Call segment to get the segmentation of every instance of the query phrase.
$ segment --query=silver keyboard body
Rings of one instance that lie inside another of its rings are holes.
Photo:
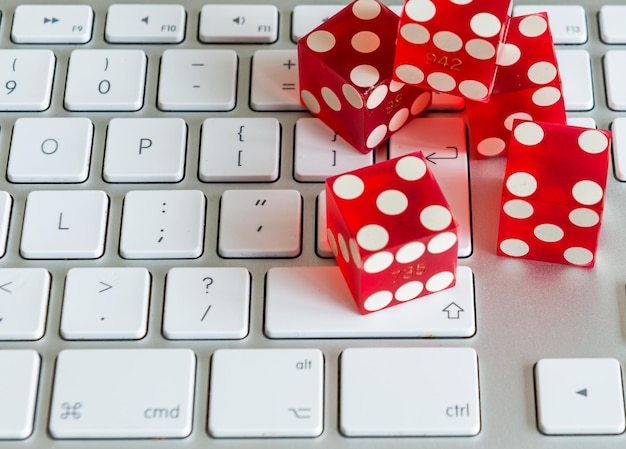
[[[624,448],[626,436],[545,436],[537,428],[533,366],[542,358],[579,357],[613,357],[623,364],[626,339],[626,185],[609,175],[603,226],[595,269],[581,269],[546,263],[518,261],[495,256],[499,198],[505,159],[470,160],[473,253],[458,263],[474,270],[477,332],[470,338],[432,339],[271,339],[264,335],[264,279],[269,268],[276,266],[309,266],[332,265],[334,261],[316,256],[314,239],[316,195],[323,189],[322,183],[300,183],[293,180],[294,123],[304,112],[256,113],[249,108],[249,79],[253,52],[259,48],[292,49],[296,47],[290,36],[293,2],[286,0],[275,1],[280,10],[279,41],[270,45],[230,44],[202,44],[196,39],[202,2],[185,1],[187,38],[175,48],[235,48],[239,59],[236,109],[226,113],[196,112],[162,112],[155,106],[160,54],[170,45],[108,44],[103,38],[109,0],[93,2],[95,17],[92,41],[83,45],[17,45],[10,38],[13,11],[20,1],[4,0],[1,5],[0,48],[52,48],[57,58],[51,109],[37,113],[0,113],[0,162],[5,169],[13,124],[18,117],[54,117],[89,116],[95,128],[89,179],[77,185],[2,183],[2,189],[12,194],[13,206],[6,254],[0,260],[0,267],[45,267],[51,274],[52,281],[45,335],[39,341],[0,341],[0,349],[35,349],[42,358],[33,434],[23,441],[0,441],[0,448],[144,448],[292,448],[484,448]],[[244,188],[296,188],[303,196],[303,249],[297,258],[248,260],[219,258],[217,252],[218,221],[207,220],[203,255],[199,258],[174,260],[124,260],[119,255],[119,229],[124,195],[130,190],[151,189],[199,189],[207,196],[207,217],[218,217],[222,192],[242,186],[228,183],[202,183],[197,176],[201,121],[214,116],[249,117],[259,115],[276,117],[282,125],[280,177],[275,183],[247,183]],[[53,389],[56,356],[65,348],[190,348],[197,356],[193,430],[188,438],[164,440],[54,440],[49,433],[50,393]],[[354,347],[471,347],[478,353],[481,414],[481,432],[472,437],[402,438],[348,438],[339,433],[339,359],[343,350]],[[324,355],[324,431],[318,438],[226,439],[212,438],[207,430],[210,359],[217,348],[319,348]],[[147,336],[137,341],[67,341],[61,337],[59,329],[66,272],[75,266],[142,266],[150,270],[152,283]],[[245,266],[252,276],[249,336],[240,340],[167,340],[162,335],[163,295],[167,270],[175,266]],[[19,258],[19,239],[26,196],[30,190],[53,190],[71,188],[106,191],[110,197],[109,228],[103,257],[88,261],[66,260],[37,261]],[[141,185],[103,182],[102,169],[107,123],[113,117],[181,117],[189,127],[184,180],[178,183]],[[72,113],[63,108],[64,85],[70,51],[76,48],[143,48],[148,58],[145,106],[134,113]],[[600,42],[597,16],[601,1],[580,0],[586,11],[589,42],[576,46],[591,53],[595,101],[591,111],[570,113],[574,117],[594,117],[599,128],[608,129],[619,113],[607,108],[602,63],[603,53],[618,46]],[[562,0],[552,0],[552,4],[569,4]],[[83,1],[65,0],[68,4]]]

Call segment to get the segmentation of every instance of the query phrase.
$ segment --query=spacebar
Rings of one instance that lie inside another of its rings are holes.
[[[276,267],[269,270],[266,279],[265,334],[271,338],[353,338],[416,337],[420,338],[445,337],[472,337],[475,332],[474,284],[472,271],[466,266],[458,266],[456,285],[452,288],[370,314],[363,316],[359,314],[338,266],[322,267]]]
[[[192,427],[194,382],[196,361],[194,353],[187,349],[98,349],[92,350],[66,350],[61,352],[57,359],[49,430],[54,438],[64,439],[81,438],[181,438],[189,435]]]

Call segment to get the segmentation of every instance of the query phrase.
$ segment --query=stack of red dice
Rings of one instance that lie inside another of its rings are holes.
[[[432,92],[452,94],[465,99],[471,146],[477,158],[508,155],[500,221],[497,253],[502,255],[589,267],[594,263],[606,185],[610,132],[568,126],[557,59],[546,13],[540,13],[510,18],[511,0],[406,0],[399,18],[377,0],[356,0],[298,42],[302,104],[364,154],[385,141],[391,134],[428,107]],[[363,218],[378,213],[371,200],[372,193],[347,200],[339,194],[335,183],[358,178],[364,186],[377,185],[373,190],[395,208],[419,216],[412,203],[416,199],[444,207],[436,181],[429,177],[418,183],[420,191],[407,194],[395,188],[399,180],[385,173],[389,170],[383,162],[358,174],[347,174],[327,180],[329,239],[362,314],[454,285],[457,235],[452,215],[444,228],[420,227],[419,220],[413,219],[414,233],[405,231],[390,244],[389,236],[374,249],[361,246],[358,234]],[[411,287],[394,285],[393,276],[373,275],[394,270],[401,273],[406,262],[412,271]],[[428,269],[446,265],[446,282],[437,282],[437,289],[428,288]],[[407,262],[400,257],[402,245],[422,248],[419,257]],[[446,240],[445,251],[428,251],[428,242]],[[370,272],[366,268],[374,265],[381,270]]]

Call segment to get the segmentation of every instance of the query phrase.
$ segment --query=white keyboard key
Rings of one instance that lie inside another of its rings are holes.
[[[49,118],[21,118],[16,120],[13,130],[7,172],[7,177],[11,182],[22,183],[76,183],[85,181],[88,177],[93,135],[93,124],[88,118]]]
[[[177,182],[183,179],[185,166],[185,157],[187,138],[187,126],[184,120],[179,118],[114,118],[109,123],[107,130],[103,175],[104,180],[108,182]]]
[[[279,121],[271,117],[239,118],[221,118],[208,118],[203,122],[200,149],[199,176],[202,181],[209,182],[271,182],[277,180],[279,175],[281,129]]]
[[[476,333],[473,276],[470,268],[461,266],[457,269],[457,284],[449,289],[365,316],[360,315],[338,266],[326,267],[278,267],[270,269],[267,275],[265,313],[265,332],[271,338],[393,338],[470,337]]]
[[[348,348],[340,356],[340,429],[343,434],[350,437],[379,436],[471,436],[478,434],[481,428],[477,354],[472,348]]]
[[[226,190],[222,196],[219,227],[218,252],[222,257],[241,258],[266,257],[296,257],[301,251],[302,199],[300,193],[295,190]]]
[[[20,440],[28,438],[33,432],[34,417],[41,360],[37,352],[33,350],[0,350],[0,396],[2,400],[0,404],[0,440]]]
[[[603,41],[609,44],[622,44],[626,43],[626,30],[623,25],[626,20],[626,5],[603,5],[600,9],[599,16],[600,34]]]
[[[209,433],[215,438],[268,437],[315,437],[320,435],[323,429],[324,363],[322,352],[316,349],[219,349],[212,356],[208,421]]]
[[[626,117],[619,117],[614,119],[611,125],[612,137],[612,146],[615,175],[620,181],[626,181]]]
[[[105,37],[108,42],[117,43],[178,43],[184,41],[186,13],[183,5],[169,4],[112,4],[108,10],[106,21]]]
[[[28,259],[94,259],[103,255],[108,213],[108,196],[102,191],[75,190],[77,191],[32,191],[27,197],[20,249],[22,256]]]
[[[551,435],[622,434],[626,428],[626,422],[620,364],[616,359],[582,359],[542,359],[535,365],[535,379],[538,425],[541,432]]]
[[[585,9],[580,5],[542,5],[516,5],[514,8],[514,15],[518,16],[540,12],[547,12],[551,31],[555,44],[583,44],[587,42],[588,36]]]
[[[248,333],[250,298],[250,274],[247,269],[240,267],[182,267],[170,269],[167,275],[166,284],[163,323],[163,333],[167,339],[244,339]]]
[[[330,258],[334,256],[328,240],[326,206],[326,193],[324,189],[317,197],[316,212],[316,252],[319,257]]]
[[[141,50],[127,49],[116,49],[114,50],[74,50],[70,56],[65,95],[65,107],[72,111],[135,111],[141,109],[143,105],[147,62],[146,54]]]
[[[294,176],[298,181],[309,182],[323,182],[327,177],[343,173],[373,164],[373,151],[362,155],[330,128],[317,118],[302,118],[297,120],[295,132],[294,167]]]
[[[342,9],[346,5],[335,4],[337,5],[325,5],[317,4],[303,5],[297,5],[293,8],[292,23],[292,32],[291,36],[293,41],[296,42],[302,37],[323,23]]]
[[[571,126],[583,127],[588,128],[597,128],[597,125],[595,119],[591,117],[567,117],[567,124]]]
[[[10,221],[12,205],[12,198],[8,192],[4,191],[0,191],[0,258],[5,254]]]
[[[561,76],[563,94],[566,111],[587,111],[593,108],[594,104],[594,99],[592,82],[591,65],[589,53],[585,50],[557,49],[556,54]]]
[[[0,273],[0,340],[38,340],[44,335],[47,313],[48,300],[50,291],[50,275],[47,270],[39,268],[1,268]]]
[[[0,50],[0,111],[42,111],[48,108],[50,104],[56,58],[52,51],[48,50]]]
[[[11,33],[11,37],[14,42],[21,44],[81,44],[86,43],[91,39],[94,13],[90,5],[65,5],[61,4],[47,5],[26,5],[22,4],[16,7]]]
[[[606,52],[603,60],[607,99],[608,106],[613,110],[622,111],[626,111],[626,86],[623,82],[626,76],[626,51],[622,50],[610,50]]]
[[[263,111],[288,110],[302,111],[306,109],[300,104],[299,89],[299,81],[297,61],[297,50],[292,49],[284,50],[257,50],[254,54],[252,61],[251,92],[250,102],[252,109]]]
[[[98,349],[92,350],[64,350],[57,357],[50,416],[49,429],[52,436],[58,439],[135,438],[183,438],[190,434],[192,427],[196,359],[194,353],[187,349]]]
[[[134,267],[118,268],[98,267],[96,268],[75,268],[68,271],[65,284],[60,332],[64,339],[139,339],[146,335],[150,288],[150,273],[144,268]]]
[[[202,254],[205,223],[206,198],[202,192],[197,190],[154,190],[150,191],[129,191],[124,199],[120,244],[120,253],[122,257],[130,259],[146,259],[197,258]]]
[[[203,6],[200,17],[199,34],[199,41],[206,43],[230,42],[235,43],[272,43],[278,39],[278,10],[276,6],[268,4],[212,4]]]
[[[408,123],[390,138],[390,158],[394,158],[420,150],[430,163],[429,167],[432,171],[449,203],[459,226],[458,232],[459,238],[458,249],[459,257],[468,257],[472,252],[472,245],[471,222],[469,188],[469,168],[466,138],[466,127],[464,121],[459,118],[417,118]]]
[[[229,49],[212,49],[210,50],[167,50],[162,54],[160,70],[158,93],[158,107],[163,110],[170,111],[228,111],[234,109],[236,102],[236,89],[238,61],[236,52]]]

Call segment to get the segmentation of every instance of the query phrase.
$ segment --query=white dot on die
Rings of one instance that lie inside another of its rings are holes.
[[[352,259],[355,265],[359,268],[361,267],[361,261],[360,252],[357,244],[355,240],[356,239],[351,238],[349,241],[349,245],[350,253],[352,257]]]
[[[399,249],[396,253],[396,261],[400,263],[410,263],[415,261],[421,257],[424,253],[426,248],[424,244],[420,242],[415,241],[406,244]]]
[[[334,47],[336,43],[336,39],[334,35],[328,31],[322,30],[311,32],[307,38],[306,43],[308,47],[312,50],[316,52],[321,53],[329,51]]]
[[[571,223],[577,226],[582,227],[592,227],[596,225],[600,222],[600,218],[599,214],[595,211],[591,209],[583,208],[578,208],[571,211],[568,217]]]
[[[386,124],[381,124],[374,129],[367,138],[366,143],[367,148],[373,148],[380,144],[385,138],[388,130]]]
[[[513,194],[520,197],[526,197],[532,195],[536,191],[537,187],[537,182],[535,178],[530,174],[525,172],[517,172],[512,174],[507,178],[506,182],[506,186],[509,191]]]
[[[387,306],[392,301],[393,297],[392,293],[388,291],[379,291],[369,296],[364,302],[363,306],[366,310],[371,311],[376,311],[381,309]]]
[[[369,95],[366,101],[366,105],[368,109],[374,109],[378,107],[385,99],[388,93],[388,87],[384,84],[375,88]]]
[[[334,235],[329,227],[327,230],[327,235],[330,248],[332,252],[335,257],[338,255],[338,250],[336,241]]]
[[[487,97],[488,93],[488,89],[483,83],[473,80],[463,80],[459,85],[459,91],[467,98],[475,100],[479,100]]]
[[[363,53],[369,53],[373,52],[379,48],[381,42],[379,37],[376,33],[369,31],[359,31],[352,37],[351,42],[352,48],[358,52]]]
[[[363,226],[357,233],[356,240],[360,247],[369,251],[377,251],[385,247],[389,240],[389,235],[386,229],[379,225],[373,224]]]
[[[373,274],[381,272],[388,268],[392,263],[394,259],[393,254],[387,251],[383,251],[374,254],[365,260],[363,264],[363,270],[368,273]]]
[[[439,205],[431,205],[423,209],[419,216],[420,222],[427,229],[434,231],[440,231],[446,229],[452,222],[452,215],[446,207]]]
[[[350,260],[350,256],[348,247],[344,237],[340,232],[338,235],[338,239],[340,252],[345,262],[348,263]]]
[[[521,51],[517,45],[506,43],[501,46],[497,58],[497,64],[501,66],[510,66],[518,62],[521,57]]]
[[[543,242],[552,243],[560,241],[564,236],[564,232],[559,226],[552,224],[542,224],[535,227],[533,232],[536,237]]]
[[[314,114],[318,114],[321,110],[321,106],[315,96],[310,92],[306,90],[301,90],[301,97],[304,104],[307,108],[310,111]]]
[[[436,12],[436,8],[433,2],[429,0],[410,0],[405,3],[404,9],[404,13],[412,20],[416,22],[420,22],[427,21],[433,18]]]
[[[541,17],[532,15],[527,17],[526,17],[520,21],[519,28],[520,31],[524,36],[534,38],[532,37],[537,37],[544,33],[548,28],[548,23]]]
[[[448,92],[452,90],[456,87],[456,80],[450,75],[443,73],[439,72],[435,72],[428,75],[427,80],[428,84],[434,89],[438,91],[444,92]]]
[[[410,113],[413,115],[417,115],[424,111],[429,105],[431,101],[432,95],[430,92],[424,92],[417,97],[413,102],[411,106]]]
[[[459,5],[465,5],[469,4],[474,0],[451,0],[451,4],[452,3]]]
[[[370,87],[377,83],[380,79],[380,75],[377,69],[370,65],[365,64],[354,67],[350,73],[350,79],[355,86],[364,87]]]
[[[557,70],[553,63],[542,61],[534,64],[529,68],[527,73],[528,77],[533,83],[538,84],[546,84],[552,81],[556,78],[557,74]]]
[[[454,33],[447,31],[441,31],[433,34],[433,42],[436,47],[443,51],[450,52],[455,52],[461,49],[463,45],[463,42],[459,36]]]
[[[561,98],[561,92],[558,88],[551,86],[546,86],[536,90],[532,95],[531,99],[533,103],[539,106],[545,107],[550,106],[558,102]]]
[[[524,219],[528,218],[532,216],[534,212],[534,208],[529,202],[522,200],[516,199],[507,201],[503,206],[503,211],[509,216],[513,218],[520,219]]]
[[[426,173],[427,168],[425,162],[421,159],[415,156],[405,156],[397,161],[395,167],[396,174],[402,179],[409,181],[415,181],[421,179]]]
[[[539,144],[544,138],[545,134],[541,126],[536,123],[532,122],[525,122],[518,125],[513,131],[515,139],[521,144],[529,146],[533,146]]]
[[[352,174],[345,174],[335,179],[332,187],[334,194],[345,200],[351,200],[359,197],[363,192],[365,188],[364,182],[357,176]]]
[[[358,0],[353,4],[352,11],[354,15],[360,19],[365,20],[370,20],[375,18],[379,15],[381,11],[381,7],[379,3],[373,0]]]
[[[488,156],[494,156],[498,155],[504,151],[506,147],[505,141],[500,138],[494,137],[483,139],[477,146],[477,150],[481,155]]]
[[[361,109],[363,106],[363,102],[362,98],[360,94],[352,85],[348,84],[344,84],[342,87],[342,92],[347,101],[356,109]]]
[[[376,200],[376,205],[379,211],[387,215],[399,215],[407,209],[409,202],[405,194],[397,190],[390,189],[379,194]]]
[[[454,274],[450,272],[442,272],[432,276],[426,283],[425,287],[428,291],[433,292],[437,292],[442,290],[448,287],[453,283],[454,279]]]
[[[590,264],[593,260],[593,253],[589,250],[585,248],[579,247],[571,247],[564,251],[564,258],[570,263],[576,265],[586,265]]]
[[[401,128],[406,122],[409,116],[409,112],[408,108],[402,108],[395,113],[392,117],[389,123],[389,131],[394,132]]]
[[[501,251],[505,254],[514,257],[523,257],[528,253],[530,249],[527,243],[521,240],[517,239],[506,239],[501,242],[499,246]]]
[[[443,253],[447,251],[453,247],[457,241],[457,237],[455,233],[451,232],[444,232],[437,235],[431,239],[428,243],[427,248],[430,253],[435,254],[439,254]]]
[[[500,32],[502,26],[500,21],[495,15],[488,13],[479,13],[471,18],[470,23],[470,27],[474,33],[481,37],[487,38],[492,37],[496,35]]]
[[[389,90],[392,92],[396,92],[403,88],[405,85],[405,83],[399,82],[395,80],[392,80],[389,84]]]
[[[496,50],[494,46],[489,42],[485,40],[481,39],[470,39],[465,45],[465,49],[469,55],[476,59],[481,60],[487,60],[493,58],[496,54]]]
[[[410,281],[403,285],[397,289],[394,295],[395,299],[402,302],[411,300],[416,298],[422,293],[424,286],[421,282],[417,281]]]
[[[338,97],[331,89],[327,87],[323,87],[321,90],[322,97],[326,103],[332,110],[337,111],[341,111],[341,102]]]
[[[513,128],[514,120],[518,119],[521,120],[531,120],[533,119],[531,115],[527,113],[523,112],[518,112],[510,115],[506,117],[504,121],[504,125],[507,130],[511,131]]]
[[[607,149],[609,143],[608,139],[602,132],[595,130],[587,130],[580,134],[578,140],[578,144],[582,150],[588,153],[593,154],[598,154],[602,152]]]
[[[587,180],[583,180],[576,183],[572,189],[572,194],[575,200],[584,205],[592,205],[597,203],[601,201],[604,193],[602,187],[594,181]]]
[[[410,43],[419,45],[424,44],[430,40],[430,33],[427,28],[419,24],[413,23],[407,23],[400,28],[400,34],[404,39]]]
[[[395,70],[396,76],[402,81],[408,84],[417,84],[421,83],[424,79],[424,72],[418,68],[412,65],[408,64],[404,64],[398,66]]]

